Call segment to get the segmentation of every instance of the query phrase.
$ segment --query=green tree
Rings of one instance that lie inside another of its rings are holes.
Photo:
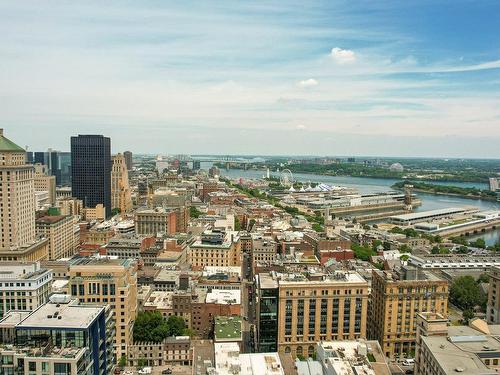
[[[111,211],[111,215],[114,216],[120,214],[121,212],[120,208],[113,208]]]
[[[198,210],[195,206],[190,206],[190,217],[193,218],[199,218],[202,214],[202,212]]]
[[[479,283],[487,283],[489,282],[489,278],[488,274],[484,273],[480,275],[477,281]]]
[[[239,216],[234,216],[234,228],[236,231],[240,231],[241,229],[241,223],[238,217]]]
[[[399,247],[399,251],[402,253],[410,253],[412,252],[412,248],[406,244],[404,244]]]
[[[352,243],[351,248],[354,252],[355,258],[360,259],[365,261],[369,261],[371,256],[376,254],[376,253],[372,248],[368,246],[364,246],[357,244],[353,244]]]
[[[126,366],[126,362],[127,360],[125,355],[122,355],[119,360],[118,366],[122,369]]]
[[[452,284],[450,290],[450,301],[459,307],[464,310],[473,310],[477,305],[482,306],[486,303],[486,299],[481,290],[478,284],[472,276],[463,276],[455,279]]]
[[[462,318],[463,316],[462,322],[464,325],[468,325],[471,319],[473,319],[475,315],[473,310],[471,309],[465,309],[464,311],[463,309]]]
[[[172,315],[168,318],[167,322],[168,328],[168,336],[176,336],[183,335],[186,328],[186,325],[184,319],[180,317]]]
[[[312,229],[316,231],[317,232],[322,232],[323,230],[322,226],[320,225],[322,224],[314,223],[312,225]]]
[[[472,241],[470,242],[470,246],[480,248],[486,248],[486,244],[484,239],[483,238],[479,238],[474,241]]]

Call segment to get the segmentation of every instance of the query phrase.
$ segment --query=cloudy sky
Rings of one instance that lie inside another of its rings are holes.
[[[11,139],[34,150],[52,148],[68,150],[70,135],[96,133],[111,136],[114,152],[129,149],[135,152],[168,153],[367,155],[470,157],[500,157],[500,2],[496,1],[297,1],[257,2],[217,1],[99,1],[0,1],[0,124]]]

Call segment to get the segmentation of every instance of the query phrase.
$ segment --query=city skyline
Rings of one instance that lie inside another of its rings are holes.
[[[357,4],[318,2],[304,6],[301,2],[239,4],[224,2],[209,4],[190,2],[181,4],[148,2],[139,4],[108,3],[52,4],[0,2],[1,32],[4,37],[0,43],[0,110],[3,126],[14,139],[23,139],[31,151],[53,149],[69,150],[69,137],[76,134],[103,134],[113,139],[113,153],[129,149],[136,153],[348,155],[499,158],[500,129],[499,125],[500,39],[497,30],[499,4],[495,2],[422,2],[400,4],[385,2]]]

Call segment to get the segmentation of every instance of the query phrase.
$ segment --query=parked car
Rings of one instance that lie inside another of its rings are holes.
[[[172,370],[169,368],[166,369],[162,371],[162,375],[167,375],[172,374]]]
[[[415,362],[414,359],[408,358],[409,359],[404,359],[402,362],[403,365],[406,366],[413,366]]]

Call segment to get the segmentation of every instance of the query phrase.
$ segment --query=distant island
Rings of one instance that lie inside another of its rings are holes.
[[[487,200],[495,201],[497,198],[496,193],[488,190],[483,190],[475,188],[469,188],[446,185],[442,185],[426,183],[414,181],[405,180],[405,181],[398,182],[392,185],[392,188],[400,190],[404,189],[404,186],[407,184],[413,185],[413,190],[423,192],[441,195],[459,196],[465,198]]]

